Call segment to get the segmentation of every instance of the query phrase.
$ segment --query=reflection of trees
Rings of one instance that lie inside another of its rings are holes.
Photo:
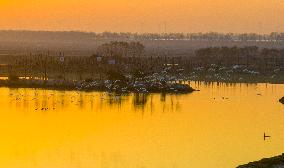
[[[106,99],[107,104],[111,106],[112,105],[120,105],[120,106],[125,102],[126,102],[128,95],[113,94],[109,94]]]
[[[59,112],[69,110],[74,111],[78,110],[78,112],[83,111],[96,111],[100,112],[117,111],[138,112],[139,115],[152,115],[155,113],[171,112],[175,112],[179,111],[181,107],[179,103],[177,95],[157,94],[145,94],[139,93],[126,95],[110,94],[101,92],[89,93],[83,92],[53,91],[45,90],[23,89],[9,89],[9,95],[8,95],[11,108],[16,108],[21,111],[48,112]]]
[[[181,107],[178,100],[178,96],[175,98],[176,95],[167,95],[166,93],[162,93],[161,95],[160,93],[160,100],[156,99],[156,100],[152,98],[159,95],[147,94],[134,94],[133,97],[133,104],[136,109],[142,109],[144,113],[144,110],[146,105],[149,101],[149,108],[146,109],[146,111],[150,111],[152,115],[154,106],[159,104],[162,107],[160,112],[165,112],[169,111],[173,112],[175,111],[179,111]]]
[[[166,100],[166,93],[161,93],[160,97],[160,101],[163,102],[167,101]]]
[[[135,95],[134,93],[133,99],[133,103],[135,108],[139,107],[142,108],[140,107],[144,108],[148,100],[149,96],[149,94],[136,93]]]

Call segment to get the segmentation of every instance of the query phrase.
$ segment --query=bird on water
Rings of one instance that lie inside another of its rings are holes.
[[[263,135],[264,139],[265,142],[267,138],[271,138],[272,137],[265,134],[267,133],[264,133],[264,137]]]

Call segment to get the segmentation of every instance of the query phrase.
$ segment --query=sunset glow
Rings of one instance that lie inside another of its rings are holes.
[[[284,24],[281,20],[284,16],[284,1],[278,0],[196,0],[157,0],[153,1],[147,0],[23,0],[0,0],[0,29],[18,29],[41,30],[69,30],[92,31],[100,32],[105,31],[142,32],[206,32],[210,31],[227,32],[246,32],[269,33],[275,31],[280,31],[284,29]]]

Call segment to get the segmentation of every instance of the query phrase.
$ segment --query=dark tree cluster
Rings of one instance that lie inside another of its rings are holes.
[[[255,46],[249,46],[245,47],[217,47],[203,48],[196,51],[196,61],[199,61],[204,67],[209,66],[212,64],[227,66],[240,65],[244,65],[248,67],[256,67],[261,69],[268,70],[279,68],[283,68],[284,66],[284,49],[266,49],[268,48],[260,49]]]
[[[112,41],[114,42],[106,43],[98,47],[97,51],[98,55],[105,57],[122,57],[137,56],[141,56],[143,53],[145,48],[144,45],[138,42],[128,42]]]

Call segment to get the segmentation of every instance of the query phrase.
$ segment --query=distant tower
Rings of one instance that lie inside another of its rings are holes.
[[[165,20],[164,25],[164,33],[167,33],[167,22]]]

